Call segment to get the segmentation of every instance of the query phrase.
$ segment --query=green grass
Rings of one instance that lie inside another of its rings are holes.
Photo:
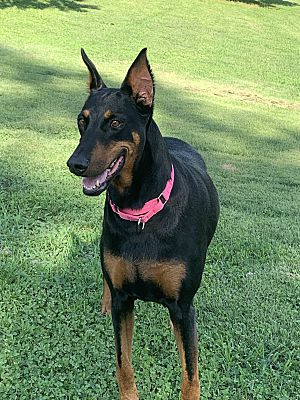
[[[86,96],[86,72],[80,57],[80,46],[84,47],[110,85],[119,85],[136,54],[145,45],[157,80],[156,119],[163,133],[185,139],[202,152],[219,191],[222,211],[219,227],[209,252],[202,286],[195,300],[197,306],[202,400],[300,400],[299,315],[299,239],[299,122],[299,1],[236,1],[215,0],[166,2],[45,0],[33,1],[4,0],[0,4],[1,27],[0,141],[0,399],[99,399],[110,400],[118,397],[114,374],[114,343],[110,318],[100,316],[101,279],[98,250],[104,195],[97,199],[82,196],[80,181],[68,172],[65,162],[77,143],[76,118]],[[141,399],[177,400],[179,396],[180,371],[176,347],[169,325],[167,311],[154,304],[137,303],[133,360]]]

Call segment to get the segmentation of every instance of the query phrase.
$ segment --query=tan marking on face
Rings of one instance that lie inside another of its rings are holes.
[[[82,115],[86,118],[88,118],[89,114],[90,116],[90,111],[87,109],[86,109],[82,111]]]
[[[182,282],[184,280],[186,273],[185,265],[174,260],[171,260],[166,262],[142,262],[138,267],[138,271],[141,278],[143,280],[152,282],[161,288],[166,297],[174,299],[177,299],[178,297]]]
[[[195,337],[195,341],[194,348],[197,350],[192,354],[193,360],[193,366],[194,372],[193,376],[191,380],[189,379],[187,371],[185,354],[181,335],[180,330],[174,325],[174,332],[179,353],[181,362],[182,370],[181,398],[183,400],[199,400],[200,396],[200,386],[199,379],[198,362],[197,341]]]
[[[131,362],[132,348],[133,328],[134,322],[133,311],[122,318],[120,329],[121,351],[121,366],[116,359],[116,370],[117,380],[119,388],[120,398],[122,400],[139,400],[137,389],[134,380],[134,373]]]
[[[115,256],[105,250],[104,255],[104,260],[105,268],[112,282],[114,288],[118,289],[122,289],[123,285],[127,282],[133,282],[135,278],[135,270],[132,264],[121,257]]]
[[[113,160],[117,158],[121,151],[125,150],[125,152],[129,154],[131,152],[130,147],[130,143],[125,141],[120,142],[111,142],[108,146],[104,146],[97,141],[91,154],[91,160],[87,171],[86,172],[87,176],[96,176],[103,172],[111,164]]]
[[[108,154],[107,154],[105,146],[102,145],[98,142],[96,142],[91,154],[91,159],[90,163],[86,172],[87,176],[96,176],[103,172],[109,165],[113,160],[108,158]]]
[[[133,142],[125,141],[115,141],[106,146],[96,142],[94,149],[92,151],[90,164],[86,172],[86,176],[96,176],[103,172],[122,151],[125,151],[125,163],[119,175],[113,180],[112,185],[116,187],[122,193],[126,187],[129,187],[132,181],[132,175],[134,163],[137,157],[139,144],[140,144],[140,136],[136,131],[132,131]]]
[[[125,163],[120,173],[112,183],[114,187],[122,193],[124,189],[130,186],[132,182],[133,174],[133,169],[138,153],[140,142],[140,135],[136,131],[132,131],[133,142],[126,142],[129,149],[127,153]]]
[[[162,291],[166,297],[174,299],[178,298],[182,282],[186,275],[186,269],[184,264],[174,260],[163,262],[152,262],[146,261],[130,262],[120,257],[115,256],[108,252],[104,252],[104,257],[105,267],[109,275],[113,285],[117,289],[122,289],[123,285],[128,282],[135,282],[137,275],[144,281],[149,281],[161,288]]]
[[[104,114],[104,119],[109,119],[111,116],[112,115],[112,111],[109,109],[105,111]]]

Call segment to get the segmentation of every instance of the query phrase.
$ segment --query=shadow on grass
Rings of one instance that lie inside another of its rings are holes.
[[[2,111],[0,118],[1,127],[14,131],[25,126],[29,131],[24,138],[18,131],[13,133],[15,141],[1,152],[0,181],[3,197],[0,207],[7,209],[1,221],[1,232],[7,247],[13,243],[13,250],[21,252],[14,258],[14,252],[7,249],[7,255],[2,272],[6,281],[4,302],[7,312],[5,346],[9,350],[4,365],[5,374],[9,373],[12,386],[6,390],[7,397],[40,398],[47,392],[52,398],[87,396],[94,399],[95,393],[104,400],[116,397],[116,385],[112,386],[114,370],[113,361],[114,355],[111,322],[100,317],[100,281],[98,249],[98,223],[100,228],[100,209],[95,216],[95,207],[99,208],[99,202],[88,203],[77,188],[69,188],[75,180],[69,174],[64,161],[59,166],[57,159],[52,160],[51,150],[62,152],[61,148],[51,146],[56,139],[53,135],[65,128],[69,139],[85,94],[86,69],[83,65],[81,74],[66,68],[57,68],[42,62],[38,63],[20,53],[3,49],[5,78],[13,86],[1,94]],[[254,156],[247,181],[257,176],[256,156],[271,147],[274,153],[295,148],[294,132],[290,130],[281,138],[254,136],[249,123],[254,118],[247,114],[255,111],[238,109],[234,116],[226,104],[212,107],[204,98],[201,102],[193,98],[191,93],[158,83],[158,120],[163,132],[187,140],[199,149],[206,151],[216,166],[215,154],[219,152],[225,159],[232,154],[243,155],[245,151]],[[26,151],[31,149],[22,143],[31,136],[41,136],[46,147],[50,144],[44,164]],[[206,321],[208,331],[216,326],[214,317],[218,304],[212,310],[210,323],[206,318],[215,293],[213,288],[206,299],[207,309],[202,314],[202,321]],[[228,318],[228,340],[230,344],[235,337],[232,323],[238,300],[230,304],[232,318]],[[278,131],[285,126],[278,127],[278,120],[272,119],[269,111],[263,118],[263,125],[276,127]],[[229,196],[235,197],[235,182],[229,177],[223,184],[223,191],[227,182],[231,188]],[[165,360],[168,356],[164,342],[160,341],[159,358]],[[234,264],[238,258],[238,240],[232,251]],[[220,305],[225,300],[217,276],[214,281],[220,289]],[[15,90],[14,83],[24,85],[26,92],[21,89]],[[240,117],[239,124],[231,125],[230,121],[237,118],[237,113]],[[88,223],[93,236],[84,235]],[[223,237],[228,237],[232,227],[228,225]],[[64,123],[57,121],[60,115],[66,115]],[[268,174],[275,180],[278,169]],[[111,79],[104,79],[115,86],[120,85]],[[50,163],[49,169],[45,171],[40,167]],[[244,343],[245,337],[241,337],[237,343]],[[248,298],[245,298],[244,305],[248,308]],[[216,335],[222,329],[217,325]],[[242,358],[245,350],[241,348],[240,353]],[[54,122],[49,120],[49,115],[54,117]],[[74,139],[74,146],[78,139],[78,134]],[[272,196],[266,189],[266,197]],[[148,337],[149,328],[143,337]],[[211,350],[207,344],[207,354]],[[225,358],[222,352],[219,359]],[[227,140],[227,147],[222,146]]]
[[[13,136],[13,140],[5,148],[5,139],[2,143],[0,188],[4,194],[6,214],[11,216],[7,221],[7,230],[2,230],[13,240],[16,232],[22,232],[24,239],[30,238],[35,229],[39,235],[41,225],[52,226],[64,224],[68,227],[89,224],[88,229],[94,230],[95,208],[97,206],[97,227],[101,217],[99,202],[93,204],[82,195],[79,181],[69,173],[65,163],[69,155],[74,150],[70,139],[74,130],[74,149],[77,144],[79,136],[76,129],[76,116],[81,107],[86,96],[85,90],[86,70],[82,65],[82,74],[66,68],[58,68],[41,63],[37,64],[32,60],[12,50],[4,49],[2,60],[8,74],[3,74],[13,86],[16,81],[26,85],[27,92],[11,90],[4,91],[0,97],[2,112],[0,116],[1,129],[5,129],[5,134]],[[232,111],[226,103],[212,103],[204,98],[200,102],[197,94],[171,86],[166,86],[158,82],[157,87],[158,98],[156,118],[163,134],[167,134],[186,140],[203,153],[208,165],[221,189],[223,184],[224,199],[234,195],[225,192],[226,182],[230,182],[230,186],[238,183],[247,185],[256,181],[270,191],[270,198],[274,184],[287,184],[288,175],[291,188],[296,181],[293,164],[282,167],[271,165],[271,159],[295,149],[297,145],[296,131],[285,126],[285,120],[276,118],[276,109],[266,109],[265,113],[260,114],[258,110],[237,108]],[[221,166],[236,159],[240,164],[238,172],[227,170]],[[255,204],[242,211],[250,215],[255,212]],[[265,129],[281,133],[280,136],[265,135]],[[119,83],[105,77],[108,84],[118,87]],[[261,120],[253,135],[253,126],[260,118]],[[27,131],[21,134],[17,131],[25,127]],[[260,160],[268,152],[268,160]],[[58,118],[62,115],[66,117],[61,123]],[[63,146],[72,146],[71,150],[63,148]],[[55,157],[57,152],[61,153],[60,158]],[[28,146],[25,142],[33,138]],[[23,225],[17,224],[20,219]],[[70,85],[64,85],[68,80]]]
[[[230,107],[227,101],[223,103],[221,97],[215,96],[207,97],[195,94],[188,90],[177,89],[175,84],[173,88],[158,83],[157,88],[159,95],[159,103],[158,108],[161,115],[158,122],[163,135],[175,136],[187,141],[200,151],[209,154],[218,153],[228,158],[232,156],[261,157],[263,148],[270,154],[295,149],[297,132],[289,129],[277,119],[277,110],[275,106],[273,110],[266,108],[261,110],[249,104],[249,110],[235,106],[239,103],[233,101],[235,107]]]
[[[89,398],[111,399],[117,397],[117,389],[114,377],[114,346],[111,322],[108,318],[102,317],[100,304],[101,292],[100,274],[95,255],[99,241],[86,243],[72,234],[68,257],[60,257],[60,268],[44,269],[47,259],[35,259],[31,257],[12,267],[12,260],[3,267],[1,280],[6,283],[1,297],[3,308],[10,317],[2,320],[2,332],[5,338],[1,352],[2,358],[2,371],[5,382],[1,389],[5,394],[4,398],[22,397],[27,398],[41,398],[46,395],[54,398],[65,397],[80,397],[82,393]],[[60,381],[65,382],[62,388]],[[15,308],[12,304],[18,304]],[[32,377],[29,382],[28,376]]]
[[[85,12],[90,9],[97,9],[100,7],[93,5],[88,5],[83,3],[83,0],[24,0],[1,0],[0,5],[0,9],[3,9],[11,7],[15,7],[22,10],[27,9],[38,9],[42,10],[48,8],[56,8],[61,11],[70,11]]]
[[[1,47],[0,52],[1,64],[3,80],[6,88],[0,96],[0,102],[1,106],[14,111],[5,116],[1,113],[0,118],[2,128],[29,129],[40,133],[44,132],[50,134],[54,133],[61,134],[76,127],[76,117],[82,106],[84,101],[87,97],[87,88],[86,84],[88,76],[85,66],[82,63],[82,72],[77,72],[72,69],[61,67],[55,67],[45,63],[39,59],[32,58],[28,53],[9,48]],[[80,49],[78,49],[78,59],[80,59]],[[107,80],[104,73],[103,78]]]
[[[157,85],[157,107],[158,111],[155,115],[163,134],[174,136],[187,140],[201,151],[225,153],[235,155],[246,155],[261,154],[261,147],[266,147],[270,151],[287,151],[295,147],[295,132],[287,130],[284,124],[278,130],[278,121],[274,112],[274,121],[271,117],[272,111],[261,112],[252,108],[248,110],[229,108],[228,104],[220,102],[220,98],[214,98],[218,103],[217,109],[206,97],[199,101],[201,94],[197,95],[187,89],[178,89],[175,82],[174,87],[159,81]],[[38,59],[34,62],[27,54],[23,54],[11,49],[1,48],[0,53],[4,71],[3,75],[9,82],[24,85],[26,90],[5,90],[0,98],[3,107],[15,111],[11,113],[1,113],[0,120],[2,128],[25,128],[39,133],[65,135],[65,132],[76,129],[76,117],[87,96],[86,87],[87,72],[83,64],[81,73],[71,69],[54,67],[44,63]],[[102,76],[109,86],[119,87],[121,82],[117,82],[114,78],[108,77],[100,71]],[[283,133],[280,136],[265,135],[265,128]],[[254,123],[259,122],[255,132],[249,130],[249,124],[252,119]]]
[[[242,3],[259,6],[260,7],[267,7],[286,6],[300,6],[297,3],[284,0],[228,0],[226,1]]]
[[[71,224],[75,213],[71,208],[79,210],[87,200],[82,198],[80,184],[69,172],[65,163],[78,142],[79,137],[76,126],[76,117],[87,95],[85,85],[87,73],[83,64],[81,73],[67,68],[59,68],[43,63],[39,60],[37,65],[32,59],[12,50],[5,49],[1,51],[4,68],[8,74],[3,74],[9,83],[9,90],[4,91],[0,99],[1,106],[0,125],[10,135],[14,135],[13,145],[2,151],[1,160],[8,169],[2,167],[0,188],[8,192],[18,191],[20,186],[24,189],[19,198],[20,209],[27,213],[39,212],[47,218],[54,217],[56,221]],[[284,119],[278,118],[276,108],[267,108],[263,111],[255,107],[230,107],[219,99],[203,97],[200,102],[200,94],[177,88],[176,84],[167,86],[159,81],[157,85],[157,111],[155,115],[162,134],[177,137],[190,143],[203,154],[213,178],[221,186],[228,181],[246,185],[250,182],[264,183],[272,191],[273,184],[295,185],[294,166],[287,164],[281,167],[272,165],[272,161],[297,148],[297,133],[291,126],[287,127]],[[37,193],[34,200],[24,194],[25,184],[30,185],[28,192],[41,193],[47,200],[40,204]],[[36,137],[28,147],[22,145],[22,139],[17,130],[25,128],[27,138]],[[108,85],[117,87],[121,84],[110,77],[103,76]],[[13,89],[15,82],[25,85],[26,91]],[[255,212],[255,205],[242,212],[250,213]],[[90,215],[92,208],[86,208],[85,218]],[[253,158],[258,164],[253,172]],[[57,150],[61,153],[60,158],[55,157]],[[20,152],[30,151],[27,157]],[[67,149],[59,147],[63,145],[72,146]],[[65,197],[64,186],[69,196]],[[267,153],[269,159],[263,159]],[[34,226],[34,218],[30,225]],[[31,148],[35,145],[38,149]],[[47,164],[42,161],[47,159]],[[33,169],[28,169],[29,164]]]

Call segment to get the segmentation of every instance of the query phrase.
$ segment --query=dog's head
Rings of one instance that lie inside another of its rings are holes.
[[[98,195],[106,189],[111,183],[122,192],[125,188],[130,186],[135,166],[142,153],[146,139],[146,130],[153,113],[154,91],[154,79],[146,55],[146,48],[141,51],[129,69],[120,89],[107,88],[93,63],[82,49],[82,58],[89,71],[89,96],[78,116],[78,128],[81,136],[79,144],[67,162],[68,167],[72,173],[83,177],[83,192],[88,195]]]

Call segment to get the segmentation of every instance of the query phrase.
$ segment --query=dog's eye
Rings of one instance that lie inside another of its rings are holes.
[[[121,126],[121,122],[117,120],[112,120],[110,124],[111,127],[113,128],[117,128]]]

